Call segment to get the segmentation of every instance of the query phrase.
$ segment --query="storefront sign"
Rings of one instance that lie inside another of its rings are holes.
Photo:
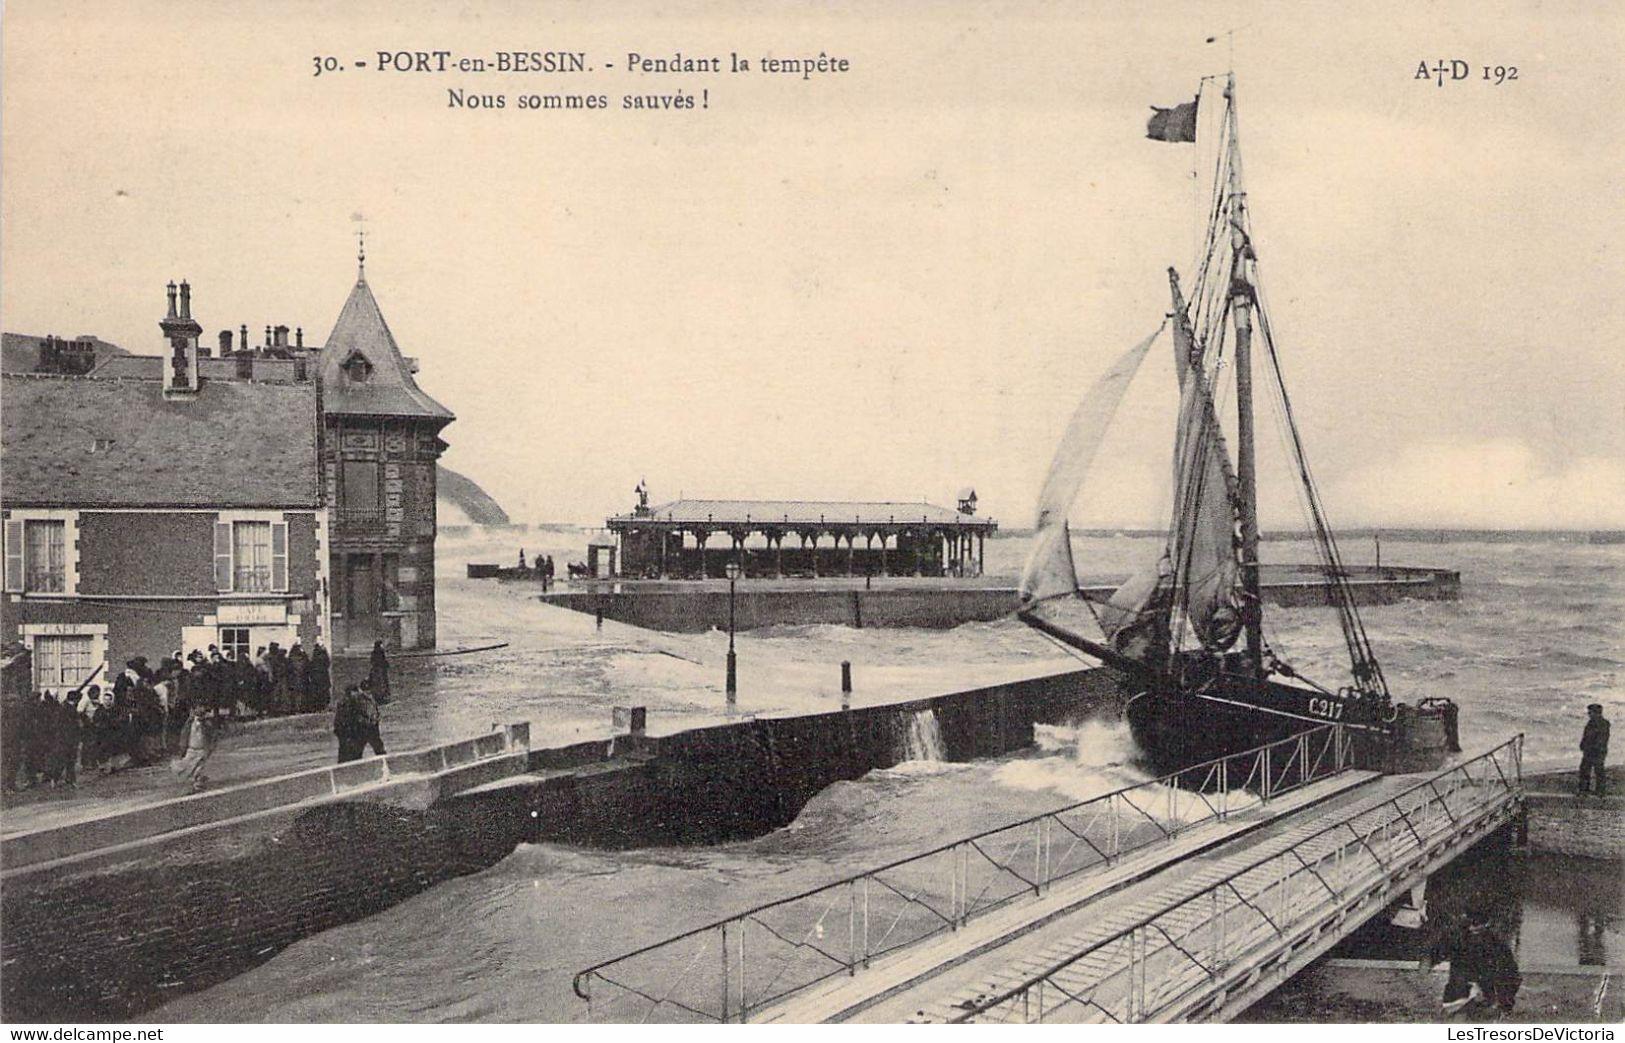
[[[287,623],[287,607],[285,603],[279,602],[273,604],[253,603],[248,604],[225,602],[218,605],[217,620],[219,625],[279,625]]]

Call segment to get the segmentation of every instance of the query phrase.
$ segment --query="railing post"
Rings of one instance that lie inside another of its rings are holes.
[[[848,885],[849,901],[849,957],[848,964],[849,976],[855,975],[857,963],[857,908],[856,881],[850,881]]]
[[[1035,829],[1034,842],[1034,866],[1033,875],[1035,896],[1042,895],[1042,848],[1043,818],[1034,822]]]
[[[1308,745],[1308,732],[1300,733],[1299,739],[1300,785],[1307,784],[1309,780]]]
[[[746,922],[741,920],[738,941],[739,997],[739,1021],[742,1025],[748,1021],[748,1015],[746,961],[745,947],[747,934]]]
[[[862,951],[864,964],[867,968],[870,954],[870,930],[869,878],[866,874],[863,879],[863,936]]]
[[[1220,821],[1227,821],[1229,809],[1228,757],[1223,757],[1220,762],[1219,778],[1220,798]]]
[[[1260,751],[1262,773],[1261,794],[1261,803],[1267,804],[1270,798],[1271,782],[1271,746],[1267,745]]]
[[[721,928],[721,950],[722,964],[721,1023],[728,1024],[730,1007],[730,992],[729,969],[727,940],[728,936],[727,924],[725,922]]]

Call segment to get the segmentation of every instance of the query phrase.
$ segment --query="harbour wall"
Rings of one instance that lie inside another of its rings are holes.
[[[997,620],[1012,615],[1020,604],[1017,588],[938,581],[903,587],[860,588],[847,581],[806,580],[806,589],[795,589],[791,580],[765,589],[748,584],[734,593],[734,628],[744,630],[777,625],[838,625],[856,627],[950,628],[968,622]],[[675,632],[702,632],[729,626],[729,591],[697,583],[688,590],[670,582],[601,582],[583,590],[560,591],[537,595],[545,603],[648,629]],[[1352,566],[1347,569],[1356,599],[1361,605],[1391,604],[1404,600],[1454,600],[1460,597],[1460,575],[1453,570]],[[1306,567],[1265,567],[1263,587],[1265,601],[1288,608],[1330,605],[1324,584]],[[1112,594],[1112,586],[1085,587],[1084,594],[1101,599]]]
[[[12,857],[12,838],[0,844],[0,1019],[15,1022],[128,1020],[178,995],[230,980],[304,937],[371,915],[451,878],[489,868],[524,842],[547,840],[614,847],[659,843],[699,843],[754,836],[786,824],[826,785],[904,760],[909,725],[920,714],[934,715],[946,758],[960,760],[1003,754],[1032,744],[1035,724],[1116,712],[1115,683],[1104,671],[1078,671],[897,704],[797,717],[750,719],[658,737],[624,736],[552,749],[521,751],[512,728],[502,749],[491,737],[469,741],[469,761],[442,767],[444,747],[363,761],[362,766],[404,758],[394,766],[319,770],[221,792],[215,811],[229,817],[207,822],[197,797],[167,802],[108,829],[100,847],[94,827],[64,827],[61,838],[34,837]],[[333,772],[382,772],[386,777],[352,787]],[[279,787],[293,803],[267,807]]]
[[[1609,796],[1580,795],[1575,792],[1578,780],[1576,769],[1540,771],[1527,775],[1525,803],[1529,846],[1534,849],[1563,855],[1625,862],[1625,791],[1620,790],[1625,781],[1625,771],[1617,767],[1609,771]]]

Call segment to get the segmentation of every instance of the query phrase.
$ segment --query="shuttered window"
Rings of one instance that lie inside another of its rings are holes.
[[[222,592],[249,593],[286,593],[289,584],[288,567],[289,536],[286,522],[238,521],[217,524],[215,530],[215,572],[217,589]]]
[[[30,592],[61,593],[65,591],[65,522],[57,520],[27,520],[24,531],[25,565],[25,589]]]
[[[233,591],[249,593],[269,592],[272,588],[271,547],[271,524],[267,522],[236,522],[233,527],[232,551],[233,563]]]
[[[5,551],[5,589],[12,592],[63,593],[67,590],[66,564],[67,560],[66,523],[61,520],[29,520],[7,520],[4,533]]]

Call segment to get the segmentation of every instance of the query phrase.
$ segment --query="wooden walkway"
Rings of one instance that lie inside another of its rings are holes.
[[[905,1022],[1222,1020],[1238,1013],[1463,851],[1511,819],[1520,805],[1519,738],[1434,776],[1378,776],[1349,766],[1345,733],[1335,726],[1004,827],[731,917],[583,971],[575,983],[593,1021]]]

